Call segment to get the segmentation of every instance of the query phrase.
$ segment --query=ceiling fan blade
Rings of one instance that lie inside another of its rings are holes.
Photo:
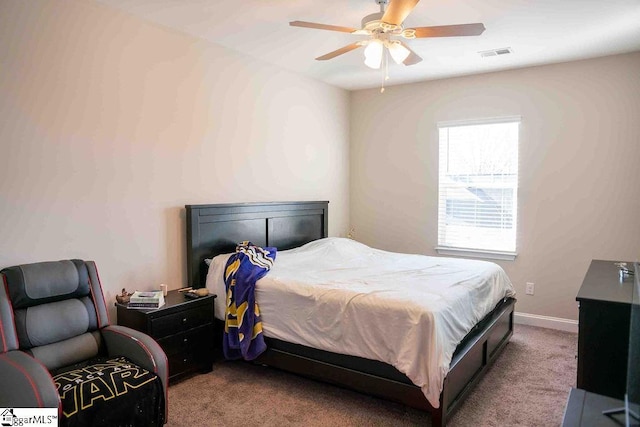
[[[402,63],[406,66],[414,65],[422,61],[422,58],[418,55],[412,50],[405,44],[405,43],[401,42],[399,43],[411,52],[410,53],[408,57]]]
[[[483,33],[485,29],[484,23],[473,23],[471,24],[452,25],[442,26],[421,27],[415,28],[415,38],[444,37],[469,36],[477,36]]]
[[[359,42],[357,42],[343,47],[337,50],[331,52],[322,56],[315,58],[317,60],[321,60],[319,61],[331,59],[335,57],[351,51],[355,49],[360,47],[362,44]]]
[[[357,29],[348,27],[329,25],[322,24],[302,21],[290,21],[290,26],[302,27],[327,30],[351,33],[357,31]]]
[[[390,0],[389,5],[381,20],[386,23],[397,25],[401,25],[417,4],[420,0]]]

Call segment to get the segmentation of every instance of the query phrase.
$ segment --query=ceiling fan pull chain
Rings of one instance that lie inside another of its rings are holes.
[[[388,70],[388,60],[387,53],[385,50],[382,57],[383,65],[382,69],[383,71],[382,77],[383,76],[380,93],[384,93],[385,89],[385,81],[389,79]]]
[[[388,80],[389,80],[389,66],[388,68],[389,62],[389,54],[388,50],[386,50],[384,55],[385,65],[385,81]]]

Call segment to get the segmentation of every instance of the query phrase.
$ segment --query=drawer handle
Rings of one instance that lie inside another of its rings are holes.
[[[187,358],[184,358],[183,361],[185,363],[187,363]]]
[[[185,323],[187,322],[187,318],[186,317],[182,319],[182,322]]]
[[[183,343],[187,343],[188,342],[188,338],[184,338],[183,341]]]

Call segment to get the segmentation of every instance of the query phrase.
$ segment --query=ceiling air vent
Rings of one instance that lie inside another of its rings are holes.
[[[486,57],[490,57],[508,54],[512,53],[512,51],[510,47],[506,47],[508,48],[503,48],[495,49],[484,51],[479,52],[480,56],[484,58]]]

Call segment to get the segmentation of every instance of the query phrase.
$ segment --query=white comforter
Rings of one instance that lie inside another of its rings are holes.
[[[457,344],[502,298],[514,296],[515,292],[505,272],[492,262],[393,253],[375,249],[349,239],[328,237],[291,250],[278,252],[274,268],[256,285],[256,299],[259,304],[265,336],[333,352],[382,361],[392,365],[419,386],[432,406],[437,409],[444,380]],[[219,255],[211,262],[207,279],[207,288],[221,297],[216,299],[216,317],[224,319],[225,291],[222,273],[229,255]]]

